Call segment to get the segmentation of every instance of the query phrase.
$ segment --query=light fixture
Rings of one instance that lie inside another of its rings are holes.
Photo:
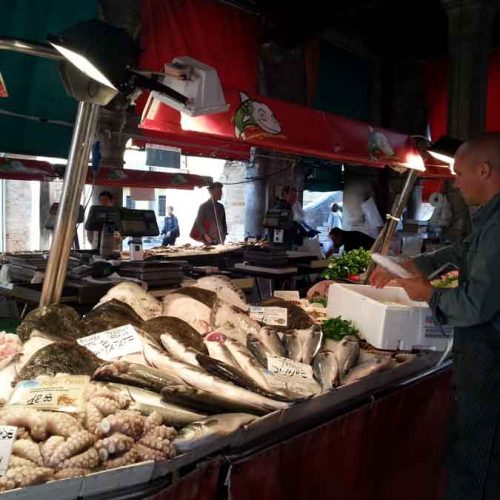
[[[410,169],[425,172],[425,165],[423,160],[420,154],[411,152],[410,152],[406,154],[405,161],[402,165],[407,168]]]
[[[442,162],[446,163],[452,167],[454,163],[454,156],[459,148],[463,143],[463,141],[447,136],[441,136],[438,140],[431,144],[428,149],[428,153],[435,158]]]
[[[110,95],[114,96],[119,92],[127,97],[129,101],[134,101],[140,93],[140,89],[152,90],[155,98],[184,113],[194,116],[224,111],[228,109],[216,71],[209,66],[188,57],[176,58],[173,64],[166,64],[166,73],[154,73],[137,69],[140,49],[134,39],[124,30],[97,20],[90,20],[75,24],[58,35],[48,35],[48,41],[60,54],[80,71],[112,92],[107,92],[106,99]],[[164,78],[163,82],[158,81],[158,77]],[[107,103],[98,102],[102,105]]]
[[[68,28],[58,35],[48,35],[48,41],[68,61],[84,74],[108,88],[134,98],[138,96],[137,89],[143,89],[154,90],[169,96],[169,98],[181,105],[185,105],[189,102],[187,97],[151,78],[146,77],[137,71],[138,57],[140,53],[140,49],[134,39],[123,30],[113,26],[97,20],[90,20],[78,23]]]

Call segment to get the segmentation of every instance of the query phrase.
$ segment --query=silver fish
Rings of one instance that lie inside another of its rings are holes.
[[[224,334],[217,332],[213,332],[204,336],[204,342],[208,350],[210,357],[223,362],[232,366],[236,368],[240,368],[237,362],[225,344],[226,338]]]
[[[361,363],[352,368],[344,379],[342,384],[345,385],[356,382],[372,374],[386,370],[393,366],[393,360],[387,356],[382,358],[375,358],[371,360]]]
[[[242,370],[251,378],[253,379],[258,386],[269,392],[273,392],[266,379],[264,373],[264,369],[252,354],[246,346],[231,338],[227,338],[225,344]]]
[[[256,418],[255,416],[243,413],[229,413],[225,414],[214,415],[193,423],[181,429],[173,443],[176,449],[182,453],[191,451],[202,446],[210,444],[220,439],[253,422]]]
[[[227,412],[248,412],[248,406],[243,403],[241,404],[237,401],[230,401],[226,398],[220,397],[212,392],[205,391],[200,389],[183,385],[170,385],[163,388],[161,393],[162,397],[165,402],[180,406],[195,412],[201,412],[209,415]],[[254,412],[260,415],[265,414],[265,412]]]
[[[174,374],[180,378],[186,384],[214,394],[221,398],[227,399],[229,403],[237,401],[241,404],[245,404],[249,411],[268,412],[287,408],[289,405],[285,403],[276,401],[225,381],[208,373],[202,369],[174,359],[149,342],[145,342],[143,345],[144,354],[148,363],[160,370],[168,374]]]
[[[158,393],[135,387],[118,384],[108,384],[107,386],[112,390],[116,390],[126,395],[132,400],[127,409],[140,411],[142,414],[149,415],[154,410],[162,416],[164,424],[178,427],[183,426],[201,419],[207,416],[206,414],[189,410],[181,406],[165,402]]]
[[[330,351],[321,351],[314,357],[313,364],[313,371],[316,379],[320,384],[323,393],[338,385],[339,383],[339,367],[337,359],[334,353]]]
[[[337,359],[339,365],[340,373],[341,380],[347,373],[356,363],[358,359],[360,353],[360,349],[358,339],[352,336],[345,336],[339,343],[335,351],[335,355]]]
[[[286,353],[285,348],[276,331],[269,327],[263,327],[257,332],[248,334],[246,343],[247,347],[257,360],[267,369],[267,356],[271,356],[286,357]]]
[[[311,364],[314,355],[318,352],[321,347],[323,335],[321,329],[315,325],[309,328],[300,330],[294,330],[286,332],[284,338],[284,343],[287,351],[287,355],[289,359],[307,364]]]

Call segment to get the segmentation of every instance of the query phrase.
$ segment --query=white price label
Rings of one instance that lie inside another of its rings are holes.
[[[4,476],[8,468],[9,463],[13,445],[16,438],[17,427],[13,426],[7,426],[1,425],[0,428],[0,476]]]
[[[287,301],[296,302],[300,302],[300,299],[299,292],[294,290],[275,290],[273,295],[277,298],[280,298]]]
[[[288,311],[286,308],[276,307],[268,307],[250,306],[250,317],[255,320],[270,326],[287,326],[287,319]]]
[[[68,375],[62,374],[51,377],[40,377],[35,380],[22,381],[18,383],[9,401],[9,405],[17,405],[29,407],[42,410],[63,411],[73,413],[81,411],[84,405],[84,393],[91,377],[84,375]]]
[[[141,352],[142,346],[140,339],[134,327],[129,324],[85,337],[76,340],[78,343],[91,351],[98,357],[106,361],[108,361],[130,354]]]
[[[294,361],[287,358],[267,355],[267,359],[269,376],[266,379],[272,388],[296,390],[300,392],[307,390],[314,392],[317,388],[318,383],[314,380],[312,367],[310,365]]]
[[[267,356],[268,366],[268,370],[274,375],[285,376],[289,378],[308,379],[313,379],[313,373],[312,368],[310,365],[291,360],[287,358],[274,356]]]

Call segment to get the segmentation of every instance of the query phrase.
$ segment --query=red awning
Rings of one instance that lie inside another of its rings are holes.
[[[183,115],[164,104],[150,100],[144,110],[140,127],[148,132],[154,132],[168,139],[184,142],[188,145],[182,152],[189,154],[190,144],[196,145],[211,144],[215,155],[218,146],[222,150],[248,158],[250,146],[254,146],[290,154],[315,157],[335,161],[382,167],[388,164],[404,166],[412,155],[419,155],[409,136],[369,125],[369,124],[286,102],[249,94],[231,89],[224,89],[225,97],[230,106],[230,110],[224,113],[203,116],[194,118]]]
[[[136,187],[170,189],[191,189],[206,186],[212,181],[211,177],[188,174],[181,171],[172,173],[101,167],[95,176],[89,169],[85,184],[118,187]],[[35,181],[53,181],[64,177],[65,165],[57,165],[41,161],[8,157],[0,157],[0,179]]]

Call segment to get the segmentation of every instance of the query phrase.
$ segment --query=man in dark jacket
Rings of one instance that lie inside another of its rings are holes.
[[[172,206],[167,206],[167,215],[164,220],[164,226],[162,230],[161,234],[164,235],[163,242],[163,246],[174,245],[176,240],[180,234],[179,226],[177,217],[174,215]]]
[[[452,407],[450,441],[448,447],[447,467],[448,471],[446,500],[482,500],[499,499],[500,409],[500,301],[499,297],[500,267],[500,133],[488,133],[471,140],[462,145],[455,156],[456,182],[468,205],[481,207],[473,216],[473,232],[463,240],[443,249],[422,255],[404,264],[414,274],[411,279],[398,280],[411,298],[428,302],[438,322],[454,326],[453,366],[454,370],[453,380],[454,398]],[[446,263],[452,263],[460,268],[459,285],[456,289],[438,289],[431,286],[426,277]],[[371,277],[372,285],[379,287],[385,286],[393,276],[378,267]]]
[[[333,253],[338,253],[341,247],[343,247],[345,252],[362,248],[370,250],[375,241],[373,238],[364,233],[357,231],[347,231],[337,227],[330,229],[329,236],[332,243],[329,249],[326,250],[325,255],[328,259]]]

